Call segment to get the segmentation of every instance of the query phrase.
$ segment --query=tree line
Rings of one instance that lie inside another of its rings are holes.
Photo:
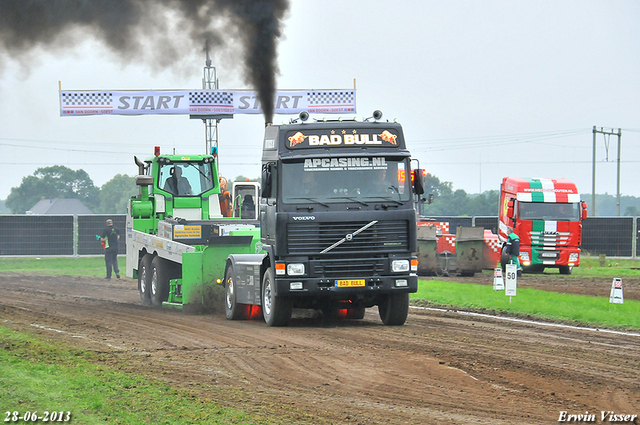
[[[23,178],[20,186],[12,188],[10,193],[4,203],[12,214],[23,214],[34,206],[42,199],[78,199],[94,213],[101,214],[126,213],[128,199],[139,192],[133,176],[118,174],[101,187],[96,187],[87,173],[81,169],[76,171],[63,166],[54,166],[38,168],[32,175]]]
[[[128,200],[140,191],[135,184],[135,177],[126,175],[118,174],[100,187],[96,187],[88,174],[83,169],[73,170],[63,166],[51,166],[37,169],[34,174],[23,178],[20,186],[12,188],[10,194],[4,202],[4,211],[0,200],[0,212],[18,214],[23,214],[43,199],[71,198],[78,199],[96,214],[126,214]],[[468,194],[462,189],[454,190],[453,183],[443,181],[431,174],[427,174],[425,181],[425,195],[433,195],[433,202],[422,204],[420,214],[426,216],[498,216],[499,190],[486,191],[480,194]],[[615,216],[617,208],[614,195],[596,195],[596,211],[598,216]],[[640,216],[640,198],[628,196],[621,196],[621,214],[627,216]],[[582,199],[591,203],[591,195],[582,194]],[[234,181],[246,181],[247,177],[239,176]]]

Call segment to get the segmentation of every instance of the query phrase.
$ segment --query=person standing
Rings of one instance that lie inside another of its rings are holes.
[[[118,242],[120,235],[119,230],[113,226],[113,222],[112,219],[106,219],[106,226],[101,235],[101,240],[105,245],[105,253],[106,275],[105,279],[107,280],[111,279],[112,271],[115,272],[117,278],[120,279],[118,263],[117,257],[118,253]]]
[[[506,244],[507,246],[507,252],[509,255],[509,262],[517,265],[517,275],[520,276],[522,275],[522,269],[519,260],[520,239],[513,229],[509,229],[509,232]]]

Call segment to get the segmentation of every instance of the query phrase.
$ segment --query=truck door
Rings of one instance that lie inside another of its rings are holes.
[[[259,184],[256,182],[234,182],[233,189],[233,217],[236,217],[244,219],[252,219],[254,220],[258,218]]]

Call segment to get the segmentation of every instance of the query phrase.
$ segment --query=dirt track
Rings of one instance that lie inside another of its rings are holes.
[[[140,305],[135,282],[129,279],[107,282],[97,278],[20,276],[0,276],[0,320],[4,326],[31,331],[86,349],[107,353],[116,365],[147,374],[181,388],[197,392],[200,397],[215,397],[221,404],[262,413],[279,423],[420,424],[452,423],[461,424],[556,424],[561,410],[573,414],[596,413],[600,424],[600,410],[640,415],[640,336],[511,322],[496,319],[464,316],[453,312],[412,309],[406,324],[400,327],[383,327],[375,309],[368,310],[363,321],[326,322],[311,315],[295,315],[290,328],[269,328],[261,321],[228,322],[222,314],[190,315],[177,311],[148,309]],[[557,276],[524,277],[519,285],[544,286],[544,279]],[[576,286],[608,293],[610,285],[586,281]],[[638,298],[638,290],[625,282],[625,299]]]

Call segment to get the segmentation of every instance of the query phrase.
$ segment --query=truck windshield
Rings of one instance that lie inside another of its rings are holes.
[[[332,203],[347,202],[354,202],[365,205],[371,202],[381,202],[386,201],[402,203],[411,200],[411,193],[408,160],[404,158],[376,157],[355,157],[333,158],[321,157],[282,163],[282,183],[283,203],[290,204],[319,203],[324,205]]]
[[[579,203],[552,203],[530,202],[519,202],[518,204],[519,214],[518,212],[519,218],[526,220],[538,220],[561,221],[579,221],[580,217],[580,210]]]
[[[192,162],[173,162],[175,163],[161,165],[159,172],[159,187],[175,196],[197,196],[205,192],[214,188],[214,181],[212,177],[212,163]]]

